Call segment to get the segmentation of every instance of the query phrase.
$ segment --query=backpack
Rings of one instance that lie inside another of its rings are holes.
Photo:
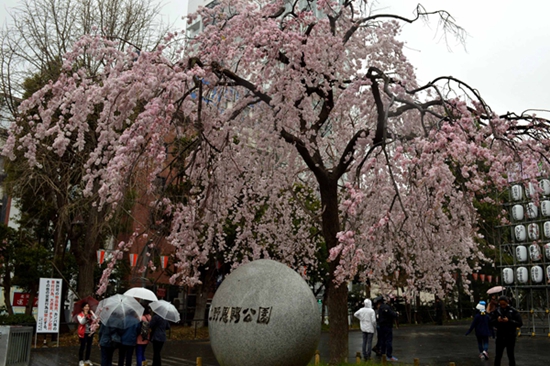
[[[149,336],[150,326],[148,321],[143,320],[141,323],[140,334],[143,340],[148,340]]]

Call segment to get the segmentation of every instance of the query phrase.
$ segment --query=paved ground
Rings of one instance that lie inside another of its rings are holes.
[[[394,330],[394,354],[401,362],[412,364],[415,357],[419,359],[421,365],[440,366],[448,366],[450,362],[455,362],[457,366],[492,366],[494,351],[494,340],[490,341],[489,353],[490,361],[483,361],[478,358],[477,343],[474,335],[464,336],[470,323],[459,324],[438,326],[433,325],[405,326]],[[196,365],[196,357],[202,357],[203,366],[219,366],[212,352],[209,342],[201,341],[168,341],[163,350],[163,366]],[[545,334],[535,337],[522,336],[518,339],[516,349],[516,360],[518,365],[529,366],[546,366],[550,364],[550,339]],[[77,347],[63,347],[61,348],[39,348],[31,352],[31,366],[78,365]],[[350,331],[349,336],[350,361],[354,362],[356,352],[361,350],[362,334],[358,331]],[[322,360],[328,360],[328,334],[323,333],[320,341],[319,348]],[[100,355],[98,347],[94,346],[91,358],[95,365],[99,365],[99,359]],[[152,347],[147,347],[146,356],[151,359]],[[505,355],[502,365],[509,365]]]

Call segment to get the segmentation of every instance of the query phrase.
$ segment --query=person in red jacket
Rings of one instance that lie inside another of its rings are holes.
[[[82,366],[86,363],[90,365],[92,364],[90,360],[91,347],[93,340],[93,335],[94,333],[91,329],[92,322],[97,318],[91,309],[89,303],[84,303],[82,307],[82,311],[77,315],[78,327],[77,331],[79,338],[80,342],[79,355],[79,365]],[[85,350],[85,358],[83,357]]]

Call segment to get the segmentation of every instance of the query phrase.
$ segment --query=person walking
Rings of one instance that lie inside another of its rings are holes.
[[[82,311],[77,315],[77,319],[78,325],[77,331],[80,343],[79,352],[79,365],[82,366],[86,364],[91,365],[92,363],[90,360],[91,348],[93,341],[93,337],[94,333],[91,329],[91,326],[96,317],[90,307],[89,303],[85,302],[82,306]]]
[[[354,316],[360,320],[360,327],[363,334],[363,338],[362,349],[363,359],[368,360],[370,359],[371,355],[372,344],[374,333],[376,326],[376,315],[374,310],[372,307],[372,303],[370,299],[364,299],[364,307],[355,312]]]
[[[138,335],[140,327],[140,321],[137,317],[137,314],[133,312],[129,312],[126,316],[126,325],[121,336],[121,340],[119,350],[118,366],[132,366],[132,359],[135,347],[136,347]]]
[[[489,324],[489,315],[485,311],[485,301],[481,301],[476,307],[477,310],[473,320],[469,329],[465,335],[469,335],[475,328],[475,332],[477,340],[479,353],[479,357],[486,360],[489,358],[488,353],[489,338],[490,336],[494,338],[494,334],[493,329]]]
[[[510,366],[516,366],[514,351],[517,333],[517,329],[523,325],[522,319],[520,313],[509,305],[509,299],[505,296],[500,296],[498,300],[499,305],[496,310],[490,314],[490,326],[496,328],[496,348],[494,366],[500,366],[502,357],[505,349],[507,350],[507,354]]]
[[[101,357],[101,366],[112,366],[113,362],[113,356],[115,349],[115,345],[113,342],[113,337],[116,333],[115,329],[112,328],[104,324],[101,324],[99,330],[99,342]]]
[[[390,305],[385,302],[382,297],[379,302],[378,315],[378,322],[380,326],[379,330],[380,350],[382,357],[386,354],[386,361],[397,361],[397,358],[393,356],[393,324],[395,320],[398,316],[398,313],[393,310]]]
[[[153,345],[153,361],[152,366],[162,366],[161,353],[164,344],[166,340],[166,330],[170,328],[170,323],[166,320],[161,317],[157,314],[154,314],[151,319],[150,325],[151,333],[150,338]]]
[[[137,338],[136,352],[136,356],[137,366],[146,366],[147,362],[145,356],[145,350],[149,341],[150,334],[149,334],[151,318],[150,312],[148,307],[146,306],[143,314],[141,318],[141,328]],[[147,330],[143,329],[147,327]]]

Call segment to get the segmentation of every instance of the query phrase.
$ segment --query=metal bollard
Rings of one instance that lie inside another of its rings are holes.
[[[360,364],[361,362],[361,352],[356,352],[356,364]]]
[[[202,357],[197,357],[196,362],[196,366],[202,366]]]
[[[318,366],[320,363],[320,354],[319,350],[316,350],[315,355],[315,366]]]
[[[420,359],[416,358],[414,360],[414,366],[419,366],[419,360]]]

